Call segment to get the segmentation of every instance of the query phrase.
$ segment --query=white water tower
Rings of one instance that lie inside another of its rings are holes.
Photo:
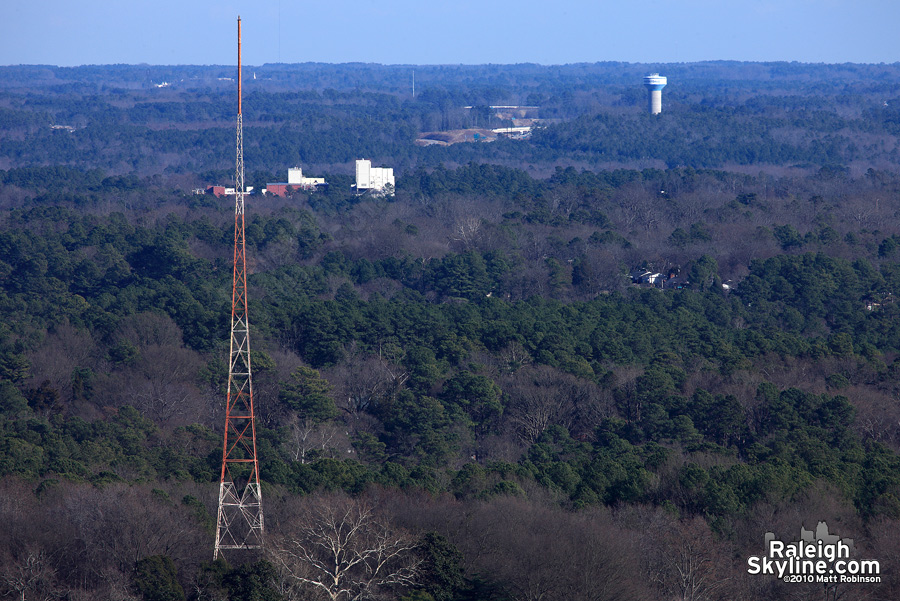
[[[644,86],[648,89],[649,97],[649,110],[651,114],[657,114],[661,113],[662,107],[662,90],[667,84],[667,78],[656,73],[652,73],[644,78]]]

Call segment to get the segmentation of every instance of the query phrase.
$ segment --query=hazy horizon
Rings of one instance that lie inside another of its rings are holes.
[[[534,61],[501,63],[492,62],[474,63],[388,63],[353,61],[336,62],[316,61],[286,62],[268,62],[256,64],[243,63],[244,69],[275,66],[323,65],[331,66],[354,65],[369,65],[383,67],[467,67],[533,65],[540,67],[559,67],[613,63],[628,65],[662,67],[677,65],[683,65],[713,63],[762,64],[775,64],[780,63],[804,65],[852,65],[861,66],[884,65],[899,65],[900,60],[889,62],[855,62],[851,61],[839,62],[819,62],[776,60],[767,61],[757,60],[710,59],[706,60],[669,62],[613,61],[585,61],[565,63],[538,63]],[[30,63],[0,64],[0,67],[42,67],[65,68],[102,67],[124,66],[129,67],[207,67],[214,68],[235,66],[227,63],[86,63],[74,65],[64,65],[48,63]]]
[[[227,65],[236,63],[236,17],[243,17],[244,61],[246,65],[313,63],[368,63],[386,65],[468,65],[532,63],[547,66],[602,62],[665,64],[711,61],[888,64],[898,62],[894,26],[900,19],[900,4],[875,0],[862,9],[844,0],[759,0],[746,2],[703,0],[640,0],[629,4],[556,2],[551,10],[535,0],[524,0],[515,4],[462,0],[452,5],[395,0],[341,0],[302,7],[286,0],[212,2],[208,0],[187,3],[164,0],[117,4],[88,0],[77,5],[59,0],[32,1],[8,0],[0,32],[0,59],[3,65],[48,65],[64,67],[96,65]]]

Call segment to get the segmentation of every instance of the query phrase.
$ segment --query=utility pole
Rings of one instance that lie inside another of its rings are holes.
[[[244,216],[244,172],[242,128],[241,20],[238,16],[238,102],[236,148],[235,193],[235,227],[232,308],[228,383],[222,466],[221,472],[214,558],[218,558],[224,549],[260,549],[263,542],[263,516],[256,442],[254,405],[252,388],[247,297]]]

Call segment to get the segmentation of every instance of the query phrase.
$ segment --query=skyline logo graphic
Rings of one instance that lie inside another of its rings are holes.
[[[860,560],[852,558],[855,553],[854,540],[830,533],[826,522],[819,521],[814,532],[801,526],[799,538],[795,541],[786,542],[776,538],[774,532],[765,532],[765,556],[750,556],[747,561],[749,574],[773,575],[787,583],[813,582],[818,583],[876,583],[881,581],[880,572],[880,563],[876,560]]]

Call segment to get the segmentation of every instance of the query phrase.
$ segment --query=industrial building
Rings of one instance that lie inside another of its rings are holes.
[[[266,187],[266,193],[283,197],[288,196],[289,192],[296,189],[307,190],[315,189],[316,187],[327,185],[324,178],[316,178],[304,177],[300,167],[288,168],[288,178],[287,182],[273,183],[268,183]]]
[[[648,107],[651,114],[657,114],[661,113],[662,107],[662,90],[667,84],[667,78],[656,73],[648,74],[644,79],[644,85],[648,90]]]
[[[367,159],[361,159],[356,161],[356,180],[355,187],[357,194],[372,193],[382,193],[393,194],[395,183],[393,168],[380,168],[371,166],[371,161]]]
[[[227,187],[219,185],[210,185],[205,190],[206,194],[211,194],[217,197],[230,196],[235,195],[236,191],[234,187]],[[245,188],[245,194],[252,194],[254,189],[251,185]]]

